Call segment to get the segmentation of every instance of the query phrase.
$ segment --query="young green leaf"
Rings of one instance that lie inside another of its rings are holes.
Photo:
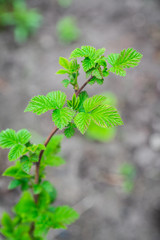
[[[126,51],[126,49],[122,50],[120,54],[110,54],[107,59],[108,59],[108,61],[113,67],[110,68],[109,71],[121,76],[125,76],[126,74],[125,68],[131,68],[136,67],[139,63],[143,55],[138,52],[132,48],[128,48]]]
[[[78,113],[75,117],[74,120],[76,126],[83,135],[87,129],[89,125],[91,120],[91,116],[87,113],[83,112]]]
[[[84,51],[79,48],[75,48],[77,49],[73,50],[70,56],[70,60],[71,58],[84,57],[84,53],[85,55]]]
[[[101,59],[98,59],[94,62],[96,63],[100,64],[99,65],[104,67],[104,69],[107,65],[106,60],[99,58]]]
[[[30,192],[28,191],[27,191],[23,193],[18,203],[15,205],[13,209],[15,213],[21,216],[24,221],[34,221],[38,215],[38,211],[36,205]]]
[[[75,93],[74,92],[72,99],[73,100],[67,100],[67,105],[71,108],[75,110],[77,110],[79,108],[80,100],[78,96],[77,98]]]
[[[53,217],[54,222],[53,226],[56,227],[56,224],[67,225],[71,224],[72,223],[79,218],[79,214],[72,208],[68,206],[60,206],[56,208],[54,212],[54,219]]]
[[[2,216],[1,223],[4,228],[6,231],[6,232],[11,233],[12,233],[14,228],[12,220],[8,213],[4,212]]]
[[[44,160],[45,165],[48,165],[54,167],[58,167],[66,163],[64,159],[59,156],[52,155],[54,156],[49,156],[45,158],[45,162]]]
[[[76,125],[73,123],[69,123],[69,125],[65,128],[64,133],[67,138],[69,138],[73,136],[75,132]]]
[[[10,190],[14,189],[20,185],[21,185],[21,181],[16,179],[13,180],[9,183],[8,188]]]
[[[39,194],[42,190],[42,188],[40,184],[34,184],[33,186],[33,190],[34,194]]]
[[[48,98],[46,96],[42,95],[38,95],[38,96],[33,97],[30,101],[28,105],[24,111],[25,112],[32,112],[38,114],[36,115],[40,115],[52,109],[54,109],[54,105],[52,105]]]
[[[49,161],[49,162],[51,161],[52,163],[52,160],[49,159],[53,159],[55,155],[56,154],[60,152],[61,142],[64,136],[62,135],[55,135],[57,136],[53,136],[47,146],[46,149],[43,154],[42,158],[42,162]],[[48,165],[50,165],[49,163]]]
[[[95,77],[94,77],[93,81],[97,82],[97,84],[102,85],[104,81],[104,79],[99,79]]]
[[[17,134],[18,142],[22,144],[26,144],[30,139],[31,138],[31,134],[28,130],[24,129],[22,129],[18,131]]]
[[[92,75],[99,79],[102,79],[103,77],[103,76],[100,70],[99,69],[95,69],[92,71]]]
[[[88,46],[82,46],[80,50],[80,48],[77,48],[73,51],[72,52],[70,56],[70,58],[85,57],[93,58],[95,54],[96,50],[94,47]]]
[[[20,160],[21,164],[22,170],[28,174],[29,174],[32,166],[32,162],[30,162],[29,157],[25,155],[23,156],[22,156]]]
[[[110,106],[104,105],[100,105],[91,112],[92,119],[98,126],[105,127],[110,127],[123,125],[123,122],[119,114],[115,108]]]
[[[52,119],[57,127],[62,130],[63,128],[67,126],[69,122],[73,119],[73,117],[75,114],[75,112],[71,109],[67,107],[65,107],[61,109],[57,109],[53,111],[52,115]]]
[[[32,112],[37,114],[38,115],[39,115],[48,111],[52,109],[58,108],[62,108],[65,103],[66,99],[66,94],[60,91],[49,92],[46,96],[42,95],[39,95],[32,98],[27,107],[25,110],[25,112]]]
[[[86,91],[82,91],[79,95],[80,102],[79,105],[79,110],[80,112],[84,111],[83,103],[88,97],[88,95]]]
[[[43,189],[39,195],[37,205],[39,210],[46,210],[48,206],[51,202],[50,194],[46,191]]]
[[[83,106],[84,106],[85,112],[90,112],[94,109],[98,107],[99,105],[103,104],[106,99],[106,97],[102,95],[96,95],[90,98],[88,98],[84,101]]]
[[[69,69],[70,67],[70,62],[68,61],[69,60],[63,57],[59,57],[59,64],[66,69]]]
[[[94,55],[94,59],[96,59],[103,55],[104,55],[104,53],[106,49],[104,48],[100,48],[102,49],[97,49]]]
[[[25,150],[25,146],[21,144],[17,144],[15,145],[11,148],[9,153],[8,156],[9,161],[13,161],[17,159],[21,156],[23,155],[23,151]]]
[[[57,71],[56,74],[61,74],[59,75],[68,74],[71,73],[67,70],[61,69]]]
[[[46,95],[47,97],[52,103],[54,107],[54,108],[51,109],[59,108],[62,108],[64,106],[66,99],[66,94],[64,92],[58,91],[55,91],[51,92]]]
[[[4,148],[8,148],[12,147],[16,144],[18,143],[18,138],[17,140],[16,132],[14,130],[10,129],[6,129],[6,130],[1,131],[0,136],[0,147]]]
[[[62,83],[65,88],[67,88],[70,83],[70,80],[66,79],[62,80]]]
[[[88,46],[82,46],[81,48],[84,53],[84,56],[87,57],[91,58],[92,59],[94,57],[96,50],[94,47]]]
[[[16,179],[26,178],[30,178],[33,176],[26,174],[23,170],[22,172],[21,166],[19,161],[17,161],[15,166],[12,166],[6,169],[2,175],[3,176],[14,177]]]
[[[41,185],[45,190],[45,191],[50,192],[52,192],[54,187],[53,186],[50,182],[45,180],[46,181],[43,181]]]
[[[72,59],[70,62],[70,72],[74,73],[78,71],[80,67],[80,64],[77,63],[77,59]]]
[[[95,67],[95,64],[93,60],[87,57],[82,61],[82,65],[85,72],[86,72],[92,68]]]
[[[26,148],[31,152],[36,153],[36,152],[41,150],[45,150],[47,148],[42,144],[36,144],[38,145],[34,144],[32,144]]]

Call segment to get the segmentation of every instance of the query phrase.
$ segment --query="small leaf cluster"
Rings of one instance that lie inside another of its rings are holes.
[[[21,43],[27,40],[29,36],[35,32],[39,27],[41,23],[42,19],[41,15],[34,9],[28,9],[27,4],[26,6],[25,0],[2,0],[2,2],[0,8],[0,25],[4,27],[7,26],[14,26],[14,36],[15,40],[19,43]]]
[[[54,207],[53,203],[55,202],[57,194],[55,187],[50,182],[46,180],[46,167],[57,167],[65,163],[65,160],[59,155],[61,143],[64,135],[59,135],[53,136],[57,130],[63,130],[66,137],[72,137],[77,129],[84,134],[92,122],[101,128],[106,129],[124,124],[116,108],[107,100],[106,96],[100,95],[96,95],[89,97],[88,93],[83,89],[88,83],[93,84],[96,82],[103,85],[104,80],[111,72],[123,76],[126,68],[137,66],[142,56],[141,54],[132,49],[123,50],[120,54],[111,54],[107,57],[104,56],[105,48],[96,49],[90,46],[83,46],[80,48],[76,48],[71,54],[69,60],[60,56],[59,62],[63,69],[58,70],[57,74],[67,74],[68,77],[61,81],[65,87],[70,85],[74,88],[74,93],[72,97],[68,99],[66,94],[61,91],[52,91],[45,95],[38,95],[33,97],[29,102],[24,112],[32,112],[38,115],[44,114],[48,111],[52,111],[52,120],[55,125],[54,131],[52,131],[44,144],[36,144],[32,143],[31,134],[27,129],[22,129],[18,131],[11,129],[7,129],[0,132],[0,147],[10,149],[8,156],[9,161],[15,161],[15,164],[6,169],[2,176],[12,177],[12,179],[8,187],[10,189],[21,188],[22,194],[19,201],[13,208],[14,215],[12,218],[6,213],[3,214],[2,221],[2,227],[0,231],[8,240],[46,240],[47,233],[51,228],[55,229],[60,228],[64,229],[78,218],[78,213],[72,208],[66,205]],[[77,58],[81,58],[82,67],[88,80],[79,88],[78,75],[79,77],[81,64],[79,63]],[[108,69],[108,62],[113,66]],[[35,165],[35,174],[34,170]]]
[[[54,186],[48,181],[44,180],[46,175],[45,170],[47,166],[53,167],[57,167],[65,164],[65,160],[59,155],[61,143],[63,135],[54,136],[46,147],[42,144],[35,145],[30,143],[31,134],[28,130],[24,129],[17,132],[11,129],[8,129],[0,133],[0,146],[3,148],[11,148],[9,155],[9,160],[12,161],[16,160],[15,165],[11,166],[4,171],[3,176],[5,176],[13,178],[9,184],[8,189],[11,190],[21,186],[22,195],[18,203],[13,208],[14,217],[12,218],[6,213],[3,214],[1,222],[2,224],[0,231],[7,239],[22,240],[20,239],[33,240],[31,239],[40,240],[45,240],[48,232],[51,228],[59,228],[66,229],[68,225],[75,221],[79,215],[74,209],[68,206],[62,206],[54,207],[52,205],[55,201],[57,196],[57,192]],[[40,180],[38,184],[34,184],[34,175],[30,171],[32,165],[38,161],[40,152],[41,150],[45,151],[41,160],[40,173]],[[30,235],[31,225],[34,221],[35,225],[32,239]],[[38,195],[38,201],[36,204],[32,195]]]

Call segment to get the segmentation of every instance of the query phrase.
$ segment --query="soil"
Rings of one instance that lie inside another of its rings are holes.
[[[88,0],[82,1],[74,0],[72,5],[68,9],[63,9],[53,0],[29,0],[29,5],[38,8],[44,17],[43,24],[36,35],[30,38],[25,44],[19,45],[14,42],[11,29],[1,32],[0,43],[1,54],[0,59],[0,129],[12,128],[16,130],[23,128],[27,128],[33,132],[35,140],[39,134],[46,138],[53,126],[49,113],[37,117],[31,113],[23,113],[29,99],[35,95],[59,89],[64,90],[61,84],[62,77],[54,74],[59,69],[58,62],[58,56],[68,57],[73,49],[82,45],[91,45],[97,48],[105,47],[108,53],[119,52],[124,48],[132,47],[141,52],[144,56],[140,66],[132,70],[128,70],[126,78],[111,76],[106,79],[103,86],[86,86],[90,95],[107,91],[115,93],[118,99],[119,109],[125,123],[123,127],[119,127],[116,138],[112,142],[106,143],[91,142],[76,132],[76,136],[69,140],[63,139],[62,154],[67,161],[67,165],[54,169],[47,169],[48,177],[58,189],[59,194],[57,204],[72,205],[81,213],[80,219],[64,231],[58,230],[50,232],[48,239],[67,240],[77,239],[100,240],[160,240],[160,234],[160,99],[160,6],[160,1],[144,0]],[[81,32],[81,36],[78,42],[65,46],[58,42],[56,34],[56,24],[59,19],[68,15],[76,16]],[[135,187],[131,193],[125,193],[121,186],[121,179],[118,172],[120,167],[123,162],[128,162],[134,165],[136,169]],[[9,179],[1,177],[0,186],[0,213],[9,209],[19,199],[19,191],[6,191]],[[0,150],[1,173],[9,164],[7,158],[7,151]],[[80,83],[85,82],[83,73],[80,77]],[[70,87],[67,91],[69,97],[73,93]]]

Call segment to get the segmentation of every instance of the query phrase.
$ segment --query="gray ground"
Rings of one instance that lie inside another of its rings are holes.
[[[44,94],[52,90],[63,89],[61,85],[61,77],[54,75],[58,68],[58,56],[68,57],[73,48],[91,44],[97,48],[105,47],[108,53],[117,52],[124,48],[132,47],[140,51],[144,55],[142,63],[135,69],[128,71],[127,77],[123,78],[112,76],[107,79],[103,86],[87,87],[88,93],[92,94],[106,90],[112,91],[117,95],[119,103],[119,109],[125,123],[124,127],[119,128],[118,134],[115,140],[110,143],[101,144],[96,142],[90,142],[78,134],[70,140],[63,139],[62,154],[67,160],[67,164],[57,169],[48,169],[48,176],[58,189],[59,193],[58,203],[73,205],[81,214],[80,219],[66,231],[59,232],[57,231],[51,232],[49,239],[66,240],[70,239],[105,240],[160,240],[160,161],[159,157],[160,149],[160,81],[159,77],[160,51],[160,1],[142,0],[91,0],[81,1],[75,0],[70,8],[63,10],[52,0],[35,0],[30,2],[32,6],[39,8],[44,16],[44,23],[37,35],[33,37],[24,46],[19,46],[13,43],[11,32],[2,32],[0,40],[0,124],[0,129],[11,128],[18,130],[25,127],[46,137],[52,128],[50,116],[46,114],[38,117],[31,113],[22,113],[28,101],[33,95]],[[81,38],[78,42],[66,47],[61,45],[58,41],[55,34],[55,23],[63,16],[70,14],[76,15],[82,32]],[[137,168],[137,176],[134,190],[130,195],[123,192],[115,176],[122,162],[131,162]],[[9,181],[1,177],[0,186],[0,212],[7,210],[18,200],[19,192],[15,191],[8,192],[6,188]],[[8,166],[7,152],[0,150],[1,172]],[[71,95],[73,89],[69,88],[67,95]],[[83,75],[80,82],[84,81]]]

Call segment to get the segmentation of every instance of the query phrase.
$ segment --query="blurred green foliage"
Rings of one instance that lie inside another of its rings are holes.
[[[59,5],[64,8],[66,8],[70,6],[72,4],[73,0],[57,0]]]
[[[69,44],[76,41],[79,38],[80,34],[80,30],[77,25],[76,20],[75,18],[71,16],[66,16],[68,17],[65,17],[59,20],[56,27],[57,29],[57,34],[59,41],[63,43],[64,44]]]
[[[108,128],[104,128],[97,125],[92,121],[90,124],[88,129],[86,133],[86,136],[93,140],[95,140],[101,142],[106,142],[110,141],[115,138],[116,132],[117,132],[116,127]],[[106,105],[115,106],[113,107],[117,106],[117,100],[116,95],[110,92],[107,92],[100,94],[103,95],[108,98],[105,100]]]
[[[128,163],[123,163],[120,168],[119,171],[120,173],[123,177],[123,183],[122,188],[123,186],[124,191],[129,193],[133,191],[136,175],[136,169],[132,164]]]
[[[42,16],[34,9],[29,9],[26,4],[25,0],[0,0],[0,26],[3,27],[11,26],[14,27],[14,37],[16,42],[21,43],[27,40],[29,36],[35,32],[40,25],[42,20]]]

